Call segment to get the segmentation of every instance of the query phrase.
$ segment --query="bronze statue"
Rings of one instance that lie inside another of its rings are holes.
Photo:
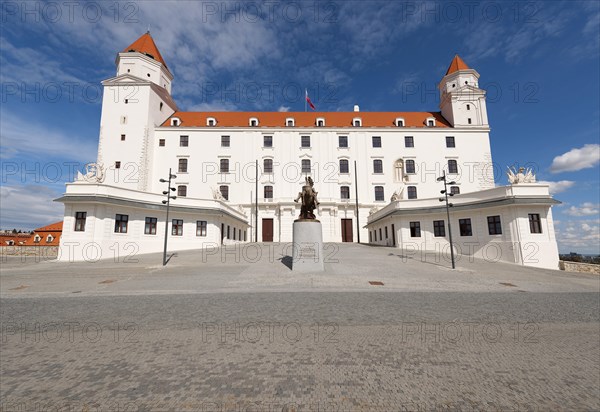
[[[315,191],[313,187],[314,183],[310,176],[305,179],[305,184],[303,187],[302,192],[299,192],[298,197],[294,200],[296,203],[301,199],[302,203],[299,219],[309,219],[314,220],[316,218],[313,212],[318,206],[319,204],[317,197],[318,192]]]

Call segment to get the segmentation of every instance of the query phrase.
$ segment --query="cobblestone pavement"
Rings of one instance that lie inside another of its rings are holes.
[[[512,266],[512,279],[518,286],[491,287],[509,277],[500,269],[476,276],[465,266],[453,282],[446,279],[452,272],[412,262],[433,285],[429,291],[410,274],[405,279],[408,284],[394,288],[374,287],[343,292],[330,290],[341,282],[331,266],[311,291],[300,290],[290,279],[279,284],[290,292],[232,288],[236,293],[221,290],[216,277],[203,285],[212,291],[183,293],[158,292],[165,277],[174,276],[182,286],[190,277],[185,265],[155,272],[151,277],[157,289],[137,287],[119,294],[88,289],[76,294],[60,274],[61,266],[22,265],[3,270],[1,279],[0,411],[325,411],[534,410],[600,410],[600,295],[593,277],[575,276],[572,282],[560,272],[532,270]],[[27,289],[6,291],[6,285],[26,279],[39,281],[38,267],[45,270],[49,286],[56,281],[55,293],[19,294]],[[214,266],[225,284],[256,276],[257,266],[229,265],[218,262]],[[78,273],[77,287],[89,285],[108,275],[122,279],[117,267],[95,267],[88,273]],[[362,279],[364,283],[376,273],[374,269]],[[378,276],[390,276],[385,265]],[[144,265],[140,264],[135,270],[142,276]],[[383,248],[374,253],[390,253]]]

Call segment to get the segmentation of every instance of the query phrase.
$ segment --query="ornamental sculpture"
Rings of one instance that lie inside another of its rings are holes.
[[[313,212],[318,206],[319,204],[317,197],[318,192],[314,190],[314,185],[313,181],[310,176],[305,179],[305,184],[303,187],[302,192],[299,192],[297,198],[293,200],[297,203],[301,199],[301,209],[299,219],[308,219],[312,220],[316,219],[316,218]]]
[[[85,181],[89,183],[102,183],[105,178],[105,174],[104,167],[102,163],[88,163],[84,166],[85,168],[85,174],[78,172],[77,181]]]
[[[536,183],[536,177],[530,168],[526,169],[524,167],[520,167],[517,172],[516,168],[512,168],[508,167],[508,171],[507,173],[508,179],[510,184],[531,183]]]

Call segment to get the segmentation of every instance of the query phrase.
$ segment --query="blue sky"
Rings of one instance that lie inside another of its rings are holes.
[[[261,2],[125,1],[109,2],[2,2],[0,27],[2,103],[0,113],[2,175],[0,228],[32,229],[62,218],[62,205],[51,201],[64,191],[64,183],[73,180],[73,171],[96,158],[101,105],[100,81],[115,75],[114,56],[149,29],[175,77],[173,95],[181,110],[304,110],[303,90],[306,86],[319,111],[349,111],[357,103],[363,111],[438,111],[438,93],[433,91],[456,52],[481,75],[480,85],[487,90],[493,159],[499,172],[510,165],[534,167],[539,180],[550,182],[553,193],[563,204],[553,209],[560,252],[600,253],[599,199],[600,123],[600,17],[599,2],[401,2],[353,1]],[[497,173],[497,184],[506,184],[505,174]]]

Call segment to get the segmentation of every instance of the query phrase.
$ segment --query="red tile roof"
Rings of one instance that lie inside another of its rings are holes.
[[[62,232],[63,222],[64,221],[60,221],[48,225],[46,226],[35,229],[34,232],[46,232],[50,231],[51,232],[58,231]]]
[[[28,234],[0,234],[0,245],[6,246],[8,241],[13,240],[15,246],[58,246],[60,243],[60,239],[62,232],[63,222],[59,221],[34,230],[34,233]],[[40,237],[40,242],[35,242],[36,234]],[[52,237],[51,241],[47,243],[48,235]]]
[[[160,53],[151,35],[147,32],[130,45],[123,50],[123,52],[127,52],[134,51],[144,54],[148,55],[159,62],[163,64],[168,69],[167,65]]]
[[[162,124],[163,127],[172,125],[170,119],[175,117],[181,120],[180,127],[207,127],[207,118],[211,117],[216,119],[218,127],[248,127],[250,118],[256,117],[259,121],[259,127],[285,127],[286,119],[292,117],[295,121],[295,127],[315,127],[317,118],[325,118],[325,128],[338,127],[352,127],[352,120],[359,117],[362,122],[362,127],[396,127],[395,122],[396,118],[404,118],[405,127],[426,127],[426,119],[433,116],[436,120],[436,128],[446,128],[451,126],[442,116],[440,112],[176,112]]]
[[[457,55],[455,55],[455,56],[451,62],[447,70],[446,75],[453,73],[460,70],[467,70],[471,68]]]

